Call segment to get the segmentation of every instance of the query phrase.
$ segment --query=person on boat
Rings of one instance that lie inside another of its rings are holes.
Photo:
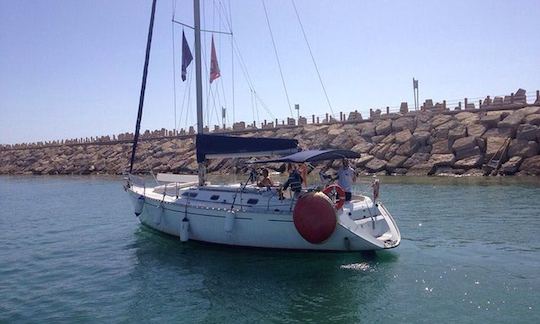
[[[338,185],[344,189],[345,193],[345,201],[351,201],[352,197],[352,185],[356,180],[356,174],[354,168],[350,167],[348,159],[343,159],[341,168],[339,169],[337,175],[338,179]]]
[[[250,170],[248,182],[252,183],[256,183],[257,181],[257,172],[255,168],[251,168]]]
[[[328,172],[330,168],[331,164],[331,162],[330,162],[319,171],[319,175],[320,181],[322,184],[325,187],[331,183],[334,179]]]
[[[299,172],[302,178],[302,184],[304,188],[307,188],[307,183],[308,167],[305,163],[301,163],[299,167]]]
[[[269,177],[269,173],[268,169],[264,168],[262,170],[262,175],[263,177],[257,184],[258,187],[264,187],[268,188],[273,186],[274,185],[272,180]]]
[[[288,168],[289,172],[289,176],[287,180],[284,184],[283,186],[283,190],[285,190],[290,187],[291,190],[294,194],[296,196],[301,192],[303,179],[299,171],[296,166],[290,163],[289,162]]]

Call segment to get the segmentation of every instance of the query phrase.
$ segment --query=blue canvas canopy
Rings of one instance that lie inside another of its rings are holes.
[[[298,163],[313,162],[329,160],[334,160],[346,158],[360,158],[360,154],[356,152],[349,150],[306,150],[276,159],[271,159],[253,162],[256,163],[275,163],[273,162]]]
[[[262,138],[250,137],[240,137],[220,135],[215,135],[201,134],[196,136],[196,143],[197,161],[200,163],[208,159],[215,158],[249,157],[260,156],[264,156],[289,154],[294,152],[298,152],[298,141],[294,139]]]

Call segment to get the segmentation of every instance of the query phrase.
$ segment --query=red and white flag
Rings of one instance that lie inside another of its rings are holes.
[[[211,52],[210,73],[210,83],[211,83],[216,79],[220,77],[220,71],[216,53],[215,48],[213,35],[212,34],[211,48]]]

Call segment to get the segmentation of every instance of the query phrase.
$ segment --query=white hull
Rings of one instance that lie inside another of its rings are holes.
[[[401,237],[393,219],[381,204],[374,206],[369,198],[365,197],[359,202],[347,203],[337,214],[338,221],[335,232],[323,243],[313,244],[305,240],[296,230],[292,217],[292,200],[279,201],[270,196],[264,206],[265,193],[242,193],[243,196],[231,210],[231,203],[206,201],[203,197],[220,194],[224,197],[238,195],[238,188],[232,191],[233,187],[227,186],[201,189],[196,187],[177,189],[174,195],[156,193],[156,189],[133,186],[126,188],[134,205],[137,216],[142,223],[154,229],[186,240],[181,233],[182,220],[186,219],[189,223],[188,235],[190,240],[237,246],[286,249],[348,251],[375,250],[395,247],[400,244]],[[261,204],[259,208],[240,204],[252,197],[259,197]],[[196,200],[185,197],[190,192],[200,194],[202,199]],[[354,215],[355,221],[348,214]]]

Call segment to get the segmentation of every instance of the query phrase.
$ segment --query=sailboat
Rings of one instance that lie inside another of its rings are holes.
[[[395,248],[400,244],[401,235],[395,220],[381,202],[364,195],[353,196],[350,201],[346,201],[343,189],[333,183],[322,190],[305,189],[285,197],[279,188],[260,187],[247,181],[243,183],[219,185],[207,184],[205,163],[212,158],[240,158],[267,157],[257,163],[313,163],[343,159],[360,158],[359,153],[347,150],[300,150],[295,139],[257,138],[247,138],[203,133],[200,18],[200,0],[194,0],[195,62],[196,74],[197,116],[196,154],[198,165],[198,176],[189,176],[166,174],[157,174],[158,185],[148,185],[132,174],[141,119],[156,0],[153,0],[138,114],[129,173],[124,187],[133,205],[135,215],[141,223],[155,230],[178,237],[183,242],[191,240],[233,246],[301,250],[337,251],[363,251]]]

